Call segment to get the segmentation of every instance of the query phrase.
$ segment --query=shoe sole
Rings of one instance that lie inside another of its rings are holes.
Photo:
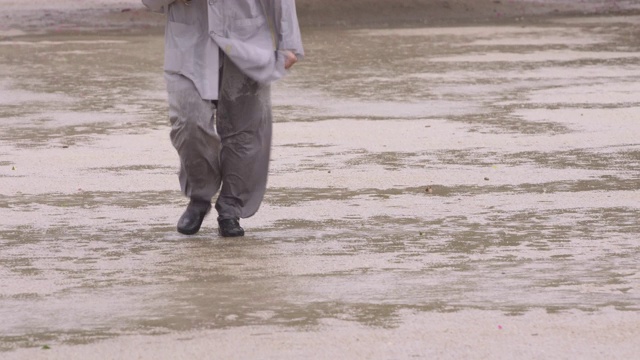
[[[200,227],[199,225],[196,229],[189,231],[183,229],[177,228],[177,232],[184,235],[193,235],[198,233],[200,229]]]
[[[221,230],[219,228],[218,231],[219,236],[224,237],[243,237],[245,235],[243,231],[241,234],[234,235],[232,235],[226,234],[228,235],[223,234]]]

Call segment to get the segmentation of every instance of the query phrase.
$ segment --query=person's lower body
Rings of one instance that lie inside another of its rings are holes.
[[[191,201],[178,223],[178,231],[188,235],[197,233],[204,218],[210,210],[213,197],[221,190],[214,206],[218,213],[219,233],[223,236],[243,236],[245,231],[239,225],[239,219],[252,216],[258,209],[265,195],[269,163],[272,129],[270,86],[257,83],[242,73],[228,58],[224,57],[224,64],[221,72],[220,93],[217,106],[210,100],[203,100],[191,80],[179,74],[166,73],[171,129],[171,140],[179,155],[181,164],[179,178],[182,191]]]

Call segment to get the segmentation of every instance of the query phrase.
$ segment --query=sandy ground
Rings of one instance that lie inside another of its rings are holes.
[[[516,317],[490,312],[471,311],[448,314],[428,314],[407,312],[403,313],[401,323],[394,328],[370,327],[339,320],[326,320],[304,333],[293,329],[258,327],[186,332],[155,336],[126,336],[89,345],[64,346],[47,350],[23,350],[5,354],[7,359],[163,359],[348,359],[566,359],[572,358],[589,359],[634,359],[640,348],[637,343],[639,315],[608,311],[596,315],[571,313],[558,316],[539,311]]]
[[[306,27],[315,26],[340,26],[344,27],[361,26],[377,26],[451,25],[477,23],[506,23],[538,20],[554,16],[581,15],[633,14],[640,11],[640,0],[393,0],[296,0],[301,23]],[[83,1],[63,0],[50,1],[44,0],[25,1],[11,0],[0,0],[0,34],[11,34],[25,30],[32,32],[58,32],[83,30],[88,31],[115,29],[129,31],[163,26],[162,18],[145,10],[139,0],[87,0]]]
[[[640,200],[640,100],[640,20],[631,1],[584,2],[592,14],[617,8],[617,16],[580,16],[560,17],[553,9],[532,21],[515,14],[498,16],[491,5],[516,8],[525,2],[475,3],[473,17],[460,10],[464,2],[447,2],[456,14],[438,26],[383,22],[371,14],[337,27],[306,27],[303,35],[308,55],[286,79],[274,86],[274,144],[269,190],[259,214],[243,221],[248,236],[232,240],[217,238],[214,217],[207,218],[199,236],[185,237],[175,233],[175,222],[186,202],[177,190],[177,157],[168,140],[167,109],[161,72],[162,38],[156,27],[163,19],[138,9],[137,2],[1,1],[0,13],[8,20],[0,26],[0,224],[0,355],[1,359],[212,358],[408,359],[413,358],[531,358],[632,359],[640,350],[640,248],[638,244]],[[321,10],[315,2],[298,2],[304,14]],[[526,2],[539,9],[571,2]],[[423,3],[406,1],[396,15]],[[99,14],[109,17],[90,27]]]

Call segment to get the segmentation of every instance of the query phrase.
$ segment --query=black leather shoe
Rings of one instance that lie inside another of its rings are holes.
[[[237,237],[244,236],[244,229],[240,225],[238,220],[234,219],[222,219],[218,221],[219,226],[218,231],[219,235],[223,237]]]
[[[185,211],[178,221],[177,228],[177,232],[187,235],[192,235],[198,232],[205,217],[209,212],[211,208],[210,202],[192,199],[191,200]]]

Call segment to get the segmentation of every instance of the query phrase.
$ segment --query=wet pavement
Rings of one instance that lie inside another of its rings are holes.
[[[214,216],[208,217],[198,236],[186,237],[175,233],[175,223],[187,201],[178,192],[177,159],[168,139],[168,121],[162,74],[162,37],[158,34],[58,34],[6,37],[0,40],[0,229],[0,350],[7,356],[34,358],[45,344],[52,348],[117,339],[133,335],[178,336],[196,331],[216,331],[241,337],[253,332],[287,332],[301,343],[320,333],[366,334],[369,328],[390,330],[398,344],[377,356],[406,357],[401,340],[430,320],[465,319],[463,314],[504,314],[521,321],[552,313],[561,320],[608,314],[617,319],[639,319],[640,293],[640,17],[565,18],[533,24],[499,26],[357,30],[308,29],[305,33],[307,57],[288,78],[274,87],[275,134],[269,189],[259,214],[243,221],[248,235],[241,239],[218,238]],[[632,350],[640,330],[632,325],[618,340]],[[305,348],[290,354],[301,357]]]

